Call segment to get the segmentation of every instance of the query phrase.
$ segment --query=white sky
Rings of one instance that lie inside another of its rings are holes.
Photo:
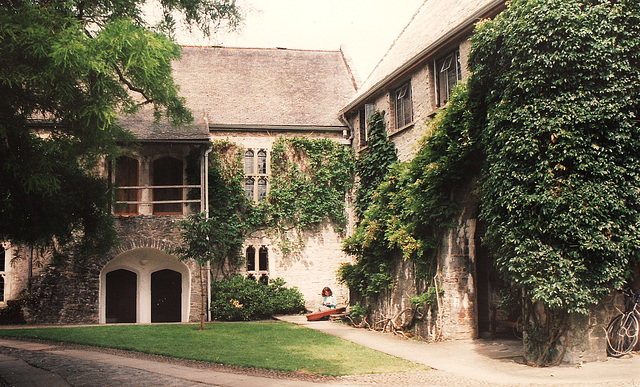
[[[230,47],[256,47],[265,48],[280,47],[300,49],[338,50],[342,44],[351,57],[358,73],[363,80],[375,66],[424,0],[324,0],[320,1],[298,0],[236,0],[246,19],[238,32],[232,33],[219,33],[208,39],[180,35],[178,39],[180,44],[197,45],[220,45]]]

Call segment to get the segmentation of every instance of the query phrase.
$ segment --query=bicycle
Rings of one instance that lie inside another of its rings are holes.
[[[630,288],[622,293],[631,299],[627,304],[625,312],[613,318],[606,329],[607,345],[607,355],[614,357],[620,357],[632,351],[638,342],[639,336],[640,324],[639,320],[640,316],[640,310],[637,308],[640,301],[640,294],[636,294]]]

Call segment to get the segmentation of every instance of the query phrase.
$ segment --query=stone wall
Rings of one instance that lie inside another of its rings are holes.
[[[341,251],[342,241],[342,235],[336,232],[330,222],[326,221],[320,225],[317,229],[305,232],[303,236],[303,248],[285,255],[278,246],[278,241],[270,239],[262,232],[256,232],[245,241],[245,251],[248,246],[260,247],[267,246],[269,253],[269,278],[281,278],[285,280],[287,287],[296,287],[303,294],[307,310],[313,310],[321,300],[320,291],[326,286],[331,288],[339,305],[349,305],[349,294],[346,286],[338,282],[337,271],[341,264],[352,261]],[[241,272],[246,274],[246,267],[242,267]],[[298,238],[295,234],[290,239]]]
[[[34,272],[32,288],[33,292],[25,308],[25,317],[28,323],[50,323],[55,324],[98,323],[100,308],[100,277],[102,269],[106,264],[121,253],[140,248],[152,248],[163,252],[168,249],[177,247],[180,242],[180,235],[176,223],[185,217],[179,216],[134,216],[130,217],[117,217],[116,223],[120,244],[109,252],[99,256],[79,256],[71,252],[65,253],[61,259],[56,259],[54,265],[49,254],[40,254],[38,261],[42,267]],[[199,273],[199,266],[193,262],[187,262],[191,275],[189,321],[199,321],[201,308]],[[20,285],[26,288],[25,274],[27,269],[20,260],[22,278]]]

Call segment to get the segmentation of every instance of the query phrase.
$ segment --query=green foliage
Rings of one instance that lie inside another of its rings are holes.
[[[22,309],[23,300],[8,300],[6,306],[0,310],[0,324],[4,325],[25,324],[25,321]]]
[[[359,219],[363,218],[364,211],[368,208],[377,186],[383,182],[387,173],[389,168],[398,161],[397,152],[393,143],[388,140],[386,133],[386,126],[384,122],[384,112],[375,111],[371,116],[367,118],[367,125],[369,128],[369,135],[367,147],[359,154],[356,165],[356,171],[359,181],[356,189],[355,210]]]
[[[629,277],[631,264],[638,258],[640,213],[640,164],[637,157],[640,146],[639,102],[640,84],[640,5],[637,1],[563,0],[516,0],[494,20],[481,23],[472,41],[470,94],[484,99],[488,114],[483,133],[486,161],[484,170],[482,215],[488,224],[487,237],[496,258],[497,268],[511,285],[522,290],[527,303],[542,305],[548,316],[528,323],[529,347],[537,363],[547,363],[559,352],[555,346],[570,313],[584,314],[614,288],[619,289]]]
[[[104,181],[88,174],[104,156],[112,157],[117,154],[117,145],[129,142],[132,138],[115,123],[119,113],[134,113],[143,105],[152,104],[157,117],[167,114],[175,124],[189,121],[191,117],[178,94],[171,76],[171,61],[180,57],[180,47],[164,35],[153,31],[172,32],[170,18],[166,18],[163,28],[158,29],[145,23],[142,18],[142,1],[41,1],[11,0],[0,4],[0,154],[0,217],[4,220],[0,226],[0,239],[33,245],[70,240],[73,234],[83,237],[87,246],[107,248],[113,241],[113,230],[108,216],[109,194]],[[233,2],[201,0],[189,1],[161,0],[165,10],[181,14],[187,22],[205,28],[212,22],[228,20],[235,24],[238,17]]]
[[[388,206],[390,199],[388,193],[393,190],[395,179],[389,176],[398,176],[393,172],[402,170],[402,165],[398,166],[395,146],[387,137],[383,113],[375,112],[368,120],[370,129],[368,148],[361,152],[356,163],[356,173],[359,178],[359,184],[356,191],[355,209],[359,216],[359,222],[353,234],[346,238],[343,243],[343,251],[355,257],[356,264],[344,264],[339,268],[338,276],[349,288],[357,291],[365,297],[373,296],[390,287],[393,281],[391,273],[393,262],[392,250],[385,238],[388,221],[392,215],[392,208]]]
[[[297,288],[285,288],[285,282],[281,279],[272,280],[267,285],[249,278],[244,278],[238,274],[228,279],[214,282],[212,286],[213,299],[211,305],[212,318],[216,320],[231,321],[245,321],[269,318],[277,314],[288,314],[299,313],[305,310],[303,297]]]
[[[350,317],[357,319],[361,319],[366,317],[369,312],[369,306],[365,305],[361,305],[360,302],[356,302],[355,304],[350,306]]]
[[[444,296],[444,290],[440,289],[436,289],[436,287],[430,286],[427,291],[418,295],[411,297],[410,301],[411,305],[419,307],[426,307],[432,305],[437,301],[438,297]]]
[[[524,289],[527,298],[570,313],[585,313],[613,288],[620,288],[626,279],[631,262],[635,260],[640,242],[638,227],[640,220],[640,164],[637,158],[640,145],[639,102],[634,96],[640,92],[640,35],[639,18],[640,4],[634,1],[547,1],[517,1],[493,21],[487,22],[478,30],[473,40],[472,67],[476,74],[477,90],[485,96],[490,106],[485,136],[487,160],[483,193],[483,215],[488,225],[487,238],[495,252],[498,268],[512,285]]]
[[[297,231],[300,240],[302,231],[312,229],[328,218],[338,231],[343,231],[346,221],[345,196],[352,185],[354,158],[352,149],[334,141],[326,139],[313,140],[306,137],[279,137],[273,145],[271,163],[272,178],[267,199],[259,204],[260,209],[264,215],[266,229],[280,240],[280,246],[286,253],[303,241],[291,241],[287,232]]]
[[[351,288],[359,291],[365,296],[375,295],[392,284],[391,270],[394,251],[401,251],[404,259],[410,259],[415,263],[418,277],[430,278],[435,274],[437,249],[444,230],[454,225],[454,218],[459,212],[460,193],[467,192],[463,189],[478,172],[483,157],[474,120],[470,120],[473,111],[470,106],[475,103],[468,95],[466,85],[461,85],[454,90],[446,111],[441,111],[429,125],[427,132],[414,159],[401,163],[395,162],[393,144],[386,137],[382,115],[373,116],[370,120],[372,145],[358,160],[358,171],[366,176],[358,190],[360,197],[361,214],[360,221],[354,233],[345,240],[344,251],[356,256],[356,266],[345,265],[340,270],[340,278]],[[374,166],[380,168],[376,174],[373,170]]]

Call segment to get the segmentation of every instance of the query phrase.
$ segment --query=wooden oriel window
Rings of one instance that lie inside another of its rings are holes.
[[[123,156],[117,158],[116,163],[115,180],[115,184],[117,188],[117,202],[134,202],[139,201],[140,196],[139,194],[140,190],[137,188],[125,188],[128,187],[137,187],[139,184],[139,165],[138,160],[130,157]],[[138,204],[116,203],[114,210],[115,215],[138,215]]]
[[[166,186],[183,186],[183,161],[172,157],[164,157],[153,161],[153,184],[155,187],[153,190],[153,201],[183,201],[183,188],[171,188]],[[155,203],[153,206],[153,213],[158,215],[169,214],[182,214],[183,203]]]

